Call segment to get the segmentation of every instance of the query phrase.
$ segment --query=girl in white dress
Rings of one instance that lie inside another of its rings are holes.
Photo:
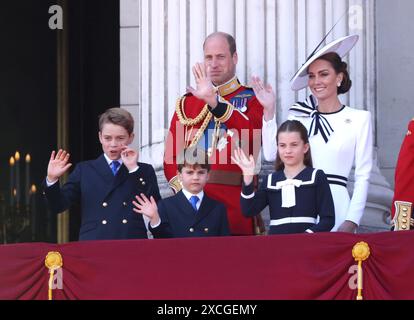
[[[309,85],[312,95],[304,102],[297,103],[290,108],[289,119],[298,120],[304,124],[308,131],[314,167],[323,170],[327,175],[334,201],[335,211],[335,225],[332,231],[355,232],[361,220],[365,207],[367,198],[370,174],[372,167],[372,152],[373,146],[372,135],[371,116],[368,111],[358,110],[342,104],[337,96],[346,93],[350,90],[352,83],[348,74],[347,65],[341,58],[351,49],[358,39],[358,36],[349,36],[337,40],[327,45],[311,57],[301,68],[292,80],[292,88],[297,91]],[[276,157],[276,137],[277,125],[275,119],[268,121],[264,118],[262,135],[264,156],[267,161],[274,161]],[[353,165],[355,165],[355,183],[352,197],[350,197],[347,188],[347,182]]]

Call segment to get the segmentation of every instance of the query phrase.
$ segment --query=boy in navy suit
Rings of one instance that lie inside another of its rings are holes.
[[[119,108],[110,108],[99,117],[99,140],[102,145],[103,154],[96,159],[79,163],[68,177],[68,181],[61,188],[58,180],[72,165],[69,161],[70,155],[65,150],[53,151],[50,158],[44,189],[44,193],[50,209],[53,213],[63,212],[73,204],[80,203],[82,213],[82,217],[79,240],[123,239],[142,238],[147,238],[147,230],[142,216],[136,215],[132,209],[132,200],[136,194],[144,194],[157,200],[161,199],[154,169],[151,165],[138,162],[138,153],[129,147],[133,140],[134,121],[132,115],[126,110]]]
[[[223,236],[229,236],[229,229],[226,209],[223,204],[210,198],[204,193],[203,189],[207,182],[209,177],[210,165],[209,165],[207,156],[201,149],[186,149],[178,164],[178,177],[182,184],[182,190],[172,197],[159,201],[158,206],[154,197],[148,198],[143,194],[137,195],[133,210],[149,218],[149,229],[156,238],[202,237]]]

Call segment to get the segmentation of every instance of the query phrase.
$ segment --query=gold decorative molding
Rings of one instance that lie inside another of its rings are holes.
[[[406,231],[410,230],[410,226],[414,227],[413,223],[411,222],[412,210],[412,204],[411,202],[401,201],[396,201],[394,202],[395,208],[395,215],[392,222],[394,226],[394,231]]]

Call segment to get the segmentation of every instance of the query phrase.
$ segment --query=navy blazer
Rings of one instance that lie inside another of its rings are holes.
[[[78,163],[73,172],[69,175],[68,180],[61,188],[58,182],[48,188],[44,182],[44,193],[50,210],[54,213],[59,213],[68,209],[72,204],[80,203],[82,215],[79,240],[122,239],[147,238],[147,230],[142,215],[134,212],[132,202],[137,194],[143,193],[147,196],[153,196],[157,202],[161,198],[154,169],[150,164],[138,163],[139,169],[135,172],[130,174],[125,166],[121,165],[115,177],[103,154],[98,159]]]
[[[277,171],[264,178],[258,190],[254,192],[253,183],[248,186],[243,184],[242,192],[240,200],[243,215],[250,217],[258,214],[267,206],[269,206],[271,224],[269,230],[269,234],[278,234],[312,232],[327,232],[331,230],[335,223],[335,211],[332,196],[327,178],[323,171],[307,167],[294,178],[300,180],[304,183],[299,187],[295,187],[296,206],[288,208],[282,208],[282,194],[281,190],[276,189],[277,182],[287,180],[283,170]],[[313,218],[316,222],[319,216],[319,222],[315,223],[297,222],[288,222],[278,225],[272,225],[272,221],[280,221],[298,218]]]
[[[195,211],[181,190],[176,195],[162,200],[158,202],[158,210],[161,220],[161,225],[153,229],[149,224],[149,228],[155,238],[163,238],[196,237],[203,237],[226,236],[230,235],[226,209],[224,204],[210,198],[204,193],[204,195],[199,210]]]

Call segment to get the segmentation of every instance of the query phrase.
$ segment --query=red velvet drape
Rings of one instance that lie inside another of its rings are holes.
[[[352,248],[357,242],[366,241],[370,247],[371,255],[363,264],[363,300],[378,299],[414,299],[414,252],[412,245],[414,238],[414,231],[403,231],[358,235],[337,233],[267,236],[150,240],[101,241],[77,242],[60,245],[41,243],[9,245],[0,246],[0,299],[47,299],[49,273],[43,262],[49,251],[59,251],[63,258],[63,290],[53,290],[53,299],[135,299],[158,300],[259,300],[282,299],[356,299],[357,290],[348,283],[355,283],[355,273],[348,273],[356,263],[352,256]]]

